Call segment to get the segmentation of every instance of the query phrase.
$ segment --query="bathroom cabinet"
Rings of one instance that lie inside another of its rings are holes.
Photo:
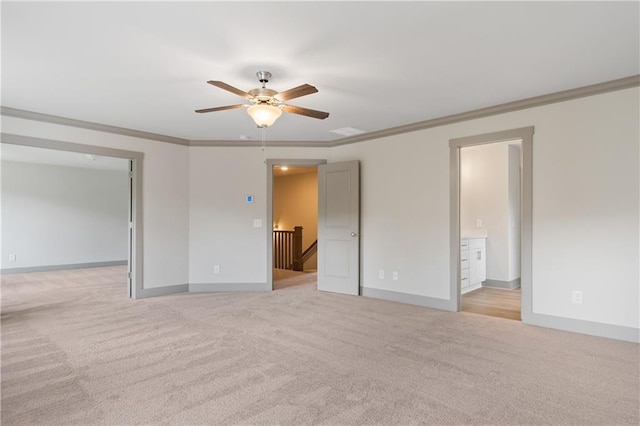
[[[461,294],[478,289],[482,286],[482,282],[486,280],[486,238],[462,238],[460,247],[461,251],[460,258],[460,268]]]

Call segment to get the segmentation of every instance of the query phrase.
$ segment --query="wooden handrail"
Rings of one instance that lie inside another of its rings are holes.
[[[317,252],[317,246],[318,242],[316,239],[302,254],[302,261],[303,263],[307,261],[312,256]]]

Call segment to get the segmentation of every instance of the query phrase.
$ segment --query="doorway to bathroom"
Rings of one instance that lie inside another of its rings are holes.
[[[516,320],[521,320],[520,262],[521,160],[521,139],[464,147],[460,151],[460,216],[461,310],[481,314]]]
[[[451,204],[451,281],[450,294],[455,309],[527,322],[532,312],[531,300],[532,168],[532,151],[533,127],[522,128],[450,140],[451,178],[450,182]]]

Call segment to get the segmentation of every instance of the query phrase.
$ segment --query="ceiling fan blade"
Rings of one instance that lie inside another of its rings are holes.
[[[282,109],[286,112],[302,115],[318,119],[324,119],[328,117],[329,113],[321,111],[304,108],[296,106],[288,105],[281,105]]]
[[[233,105],[217,107],[195,110],[196,113],[203,113],[219,111],[226,110],[241,108],[245,106],[247,106],[243,104],[236,104],[238,105]]]
[[[249,100],[254,98],[253,97],[253,96],[248,93],[236,88],[221,81],[208,81],[206,82],[224,90],[226,90],[237,95]]]
[[[273,97],[280,101],[285,101],[307,95],[318,92],[318,91],[315,87],[308,84],[304,84],[297,87],[278,93]]]

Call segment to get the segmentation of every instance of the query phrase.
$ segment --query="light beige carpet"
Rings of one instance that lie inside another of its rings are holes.
[[[134,301],[126,298],[124,269],[118,267],[2,276],[2,425],[7,425],[256,424],[383,424],[560,424],[637,425],[639,421],[639,345],[523,325],[519,322],[467,313],[451,313],[366,298],[316,292],[314,283],[292,286],[268,293],[185,294]]]

